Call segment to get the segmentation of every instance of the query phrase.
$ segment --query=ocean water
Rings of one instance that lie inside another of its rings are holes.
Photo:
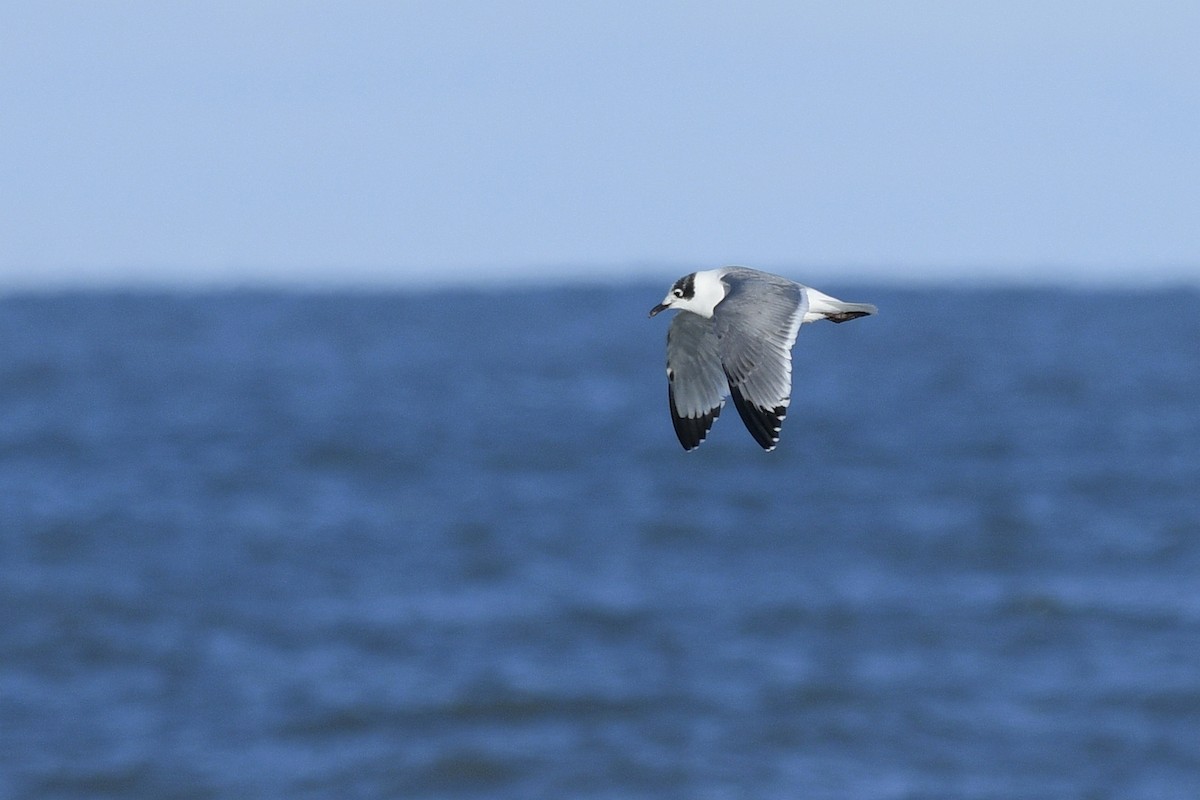
[[[879,317],[804,327],[795,351],[797,393],[777,451],[762,453],[730,407],[699,451],[683,453],[670,429],[663,366],[666,317],[645,318],[664,286],[402,293],[19,294],[0,298],[0,797],[25,798],[1097,798],[1193,800],[1200,795],[1200,293],[822,286],[841,297],[878,303]]]

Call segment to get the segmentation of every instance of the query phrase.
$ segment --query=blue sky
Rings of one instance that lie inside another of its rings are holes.
[[[1082,279],[1200,279],[1200,2],[625,2],[23,2],[0,9],[0,286],[129,283],[365,283],[679,273],[731,262],[806,276]]]

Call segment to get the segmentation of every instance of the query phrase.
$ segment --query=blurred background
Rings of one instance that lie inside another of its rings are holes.
[[[1190,798],[1200,793],[1200,101],[1200,8],[1190,3],[307,3],[15,3],[0,9],[0,773],[0,797],[829,798]],[[698,452],[680,450],[666,409],[664,319],[645,317],[679,275],[734,262],[782,273],[846,300],[877,303],[878,317],[804,327],[795,350],[795,397],[779,449],[763,454],[729,409]]]
[[[1193,2],[758,3],[670,2],[353,3],[207,2],[160,3],[7,2],[0,31],[0,141],[6,154],[0,198],[0,281],[7,286],[234,283],[408,285],[413,282],[597,279],[730,263],[905,282],[922,277],[1110,280],[1198,278],[1200,187],[1200,11]]]

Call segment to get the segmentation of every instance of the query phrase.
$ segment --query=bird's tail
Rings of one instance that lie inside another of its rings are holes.
[[[808,293],[809,307],[803,321],[811,322],[823,319],[838,323],[877,313],[877,307],[871,304],[845,302],[809,288]]]

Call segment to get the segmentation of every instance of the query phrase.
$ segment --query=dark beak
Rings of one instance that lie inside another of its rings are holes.
[[[650,310],[649,317],[653,317],[659,313],[670,307],[665,304],[659,304]]]

